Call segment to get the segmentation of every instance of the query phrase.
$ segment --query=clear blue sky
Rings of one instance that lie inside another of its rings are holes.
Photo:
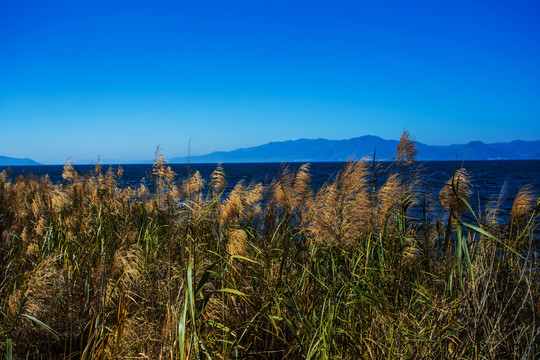
[[[158,143],[168,156],[196,155],[290,139],[307,138],[343,139],[370,134],[396,140],[405,127],[421,142],[440,145],[478,141],[540,140],[540,2],[498,1],[230,1],[44,1],[0,0],[0,156],[27,157],[43,163],[64,163],[69,155],[74,161],[95,160],[99,154],[104,161],[151,159]]]

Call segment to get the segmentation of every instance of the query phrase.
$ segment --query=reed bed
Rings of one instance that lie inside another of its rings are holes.
[[[46,178],[0,176],[0,352],[8,359],[425,359],[540,359],[540,289],[535,232],[540,201],[528,186],[516,194],[511,216],[499,217],[500,193],[478,211],[469,206],[472,180],[465,169],[457,169],[435,199],[424,190],[422,173],[414,173],[415,143],[407,132],[403,134],[394,165],[388,168],[366,161],[351,161],[319,190],[311,188],[309,164],[295,172],[285,167],[270,185],[240,182],[228,193],[225,171],[219,164],[210,179],[203,179],[197,171],[186,179],[178,179],[159,152],[147,182],[135,187],[118,186],[122,168],[103,170],[99,163],[91,174],[78,174],[68,160],[61,184],[53,184]],[[375,172],[386,179],[381,185],[373,181]],[[413,207],[424,216],[412,218]]]

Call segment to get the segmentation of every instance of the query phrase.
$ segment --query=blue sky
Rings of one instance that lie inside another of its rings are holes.
[[[75,162],[96,160],[129,161],[151,159],[157,144],[170,156],[200,155],[217,150],[228,150],[276,141],[303,138],[343,139],[370,134],[396,140],[405,127],[421,142],[441,145],[479,140],[486,142],[540,139],[540,2],[508,1],[379,1],[375,2],[347,1],[151,1],[29,1],[1,0],[0,11],[0,156],[27,157],[43,163],[64,163],[69,155]]]

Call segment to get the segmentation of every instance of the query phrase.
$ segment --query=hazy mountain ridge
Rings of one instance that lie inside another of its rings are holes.
[[[265,162],[320,162],[345,161],[351,158],[356,159],[367,158],[372,160],[374,153],[377,161],[393,160],[397,149],[398,141],[394,140],[386,140],[372,134],[360,137],[342,140],[314,139],[306,139],[290,140],[279,142],[272,142],[254,147],[242,148],[230,151],[218,151],[199,156],[169,158],[169,163],[184,163],[188,161],[195,163],[214,163],[221,162],[228,163]],[[476,160],[540,160],[540,141],[533,141],[513,140],[515,141],[486,144],[480,141],[473,141],[466,144],[455,144],[446,146],[417,143],[418,153],[417,160],[421,161]],[[28,166],[41,164],[31,159],[0,156],[0,166]],[[119,160],[109,161],[102,162],[106,164],[135,164],[152,163],[151,160],[132,161],[128,162]],[[76,161],[75,164],[94,164],[96,161]]]
[[[190,157],[189,161],[196,163],[237,162],[308,162],[331,161],[345,161],[349,159],[373,158],[375,152],[376,160],[392,160],[397,150],[398,140],[387,140],[371,135],[343,140],[313,139],[302,139],[279,142],[272,142],[258,146],[238,149],[226,152],[220,151],[204,155]],[[445,146],[428,145],[421,143],[417,143],[419,152],[416,160],[422,161],[459,160],[527,160],[540,159],[540,141],[528,141],[516,140],[511,142],[486,144],[480,141],[473,141],[466,144],[456,144]],[[175,157],[170,159],[171,163],[182,163],[188,161],[187,157]]]
[[[40,165],[39,163],[33,160],[26,158],[17,158],[2,156],[0,156],[0,166],[11,166]]]

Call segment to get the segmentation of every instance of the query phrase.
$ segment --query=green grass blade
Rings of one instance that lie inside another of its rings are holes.
[[[244,293],[236,289],[228,288],[223,288],[219,290],[217,291],[219,291],[241,296],[243,297],[247,297],[248,296]]]
[[[179,321],[178,328],[178,337],[179,349],[180,359],[183,360],[185,355],[185,349],[186,345],[185,340],[187,322],[186,320],[187,316],[188,300],[188,295],[186,292],[184,299],[184,304],[181,316]]]
[[[38,319],[30,315],[26,314],[21,314],[21,316],[25,317],[36,323],[38,325],[50,333],[57,339],[59,339],[59,335],[58,332],[57,332],[49,326],[44,323]]]
[[[502,241],[500,239],[481,228],[470,224],[464,223],[463,225],[478,232],[479,233],[488,237],[497,242],[505,247],[510,251],[519,257],[519,258],[524,259],[522,255],[517,252]]]

